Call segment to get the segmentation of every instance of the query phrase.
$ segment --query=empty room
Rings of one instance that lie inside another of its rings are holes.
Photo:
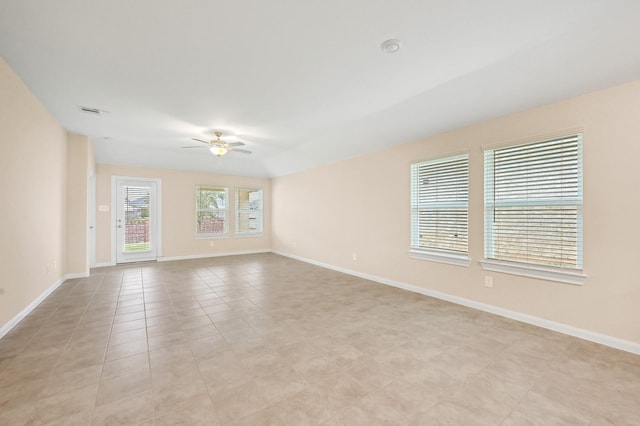
[[[640,425],[640,282],[632,266],[640,257],[638,157],[640,128],[640,3],[636,1],[362,1],[158,1],[0,0],[0,425]]]

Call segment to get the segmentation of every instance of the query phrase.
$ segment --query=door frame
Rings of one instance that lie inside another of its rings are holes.
[[[89,246],[88,261],[89,268],[96,268],[96,207],[97,209],[96,200],[96,176],[94,172],[91,172],[89,177],[88,186],[89,200],[88,207],[89,213],[88,248]]]
[[[120,181],[135,181],[149,183],[155,183],[156,187],[155,215],[151,224],[153,229],[155,229],[156,251],[156,259],[162,256],[161,243],[162,242],[161,221],[162,204],[161,201],[161,178],[152,178],[121,176],[111,176],[111,254],[111,262],[113,265],[117,264],[117,236],[116,232],[117,224],[118,194],[118,185]]]

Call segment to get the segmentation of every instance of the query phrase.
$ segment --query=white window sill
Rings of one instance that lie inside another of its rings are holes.
[[[471,259],[467,256],[434,251],[418,250],[413,249],[409,251],[409,257],[413,259],[430,261],[468,267],[471,263]]]
[[[196,240],[217,239],[224,238],[229,238],[229,233],[225,233],[221,234],[196,234],[195,237]]]
[[[484,270],[504,273],[564,283],[576,285],[583,285],[587,277],[580,272],[529,265],[496,261],[492,260],[479,261]]]
[[[264,233],[260,232],[253,232],[249,233],[249,232],[247,233],[237,233],[236,232],[235,237],[239,238],[250,237],[262,237]]]

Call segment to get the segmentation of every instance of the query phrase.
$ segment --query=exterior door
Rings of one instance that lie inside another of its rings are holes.
[[[117,201],[116,210],[116,262],[121,263],[153,260],[157,260],[157,237],[158,233],[157,224],[157,216],[158,212],[157,205],[157,182],[150,180],[116,180]]]

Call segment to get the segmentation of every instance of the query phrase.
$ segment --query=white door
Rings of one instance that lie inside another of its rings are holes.
[[[89,179],[89,186],[88,190],[89,194],[89,264],[90,268],[94,268],[96,265],[96,249],[95,245],[96,241],[96,231],[95,227],[96,221],[96,178],[95,174],[92,174]]]
[[[158,233],[157,224],[157,217],[158,213],[157,206],[157,185],[155,181],[145,180],[116,180],[117,201],[116,210],[116,262],[121,263],[152,260],[157,260],[157,237]]]

